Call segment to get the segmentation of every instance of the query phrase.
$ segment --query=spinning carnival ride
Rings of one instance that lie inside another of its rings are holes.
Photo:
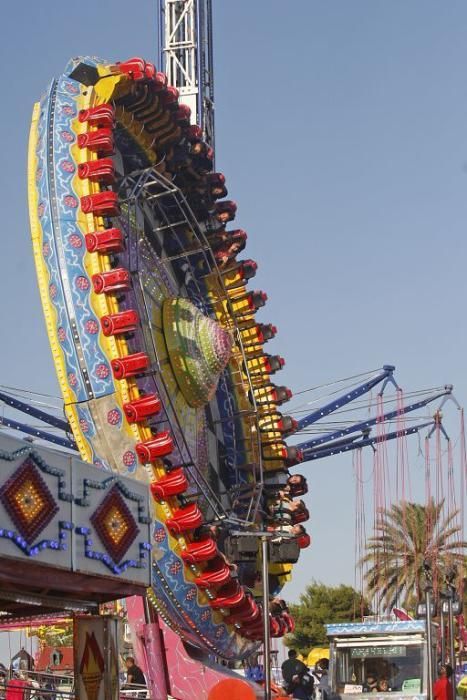
[[[152,496],[152,586],[147,597],[165,622],[183,639],[212,654],[229,659],[246,657],[255,649],[268,622],[271,635],[277,637],[293,630],[293,621],[282,605],[261,606],[262,584],[258,537],[272,527],[269,506],[285,487],[294,497],[307,491],[302,478],[289,483],[288,467],[379,441],[368,436],[372,425],[451,394],[449,386],[394,413],[326,432],[295,446],[287,446],[286,437],[298,430],[302,431],[379,385],[392,381],[393,367],[386,367],[328,404],[297,420],[281,414],[281,406],[291,398],[291,390],[272,381],[285,360],[265,352],[264,344],[276,334],[275,326],[257,322],[255,314],[267,302],[265,293],[247,288],[258,267],[253,260],[236,258],[245,246],[246,232],[225,229],[235,216],[236,204],[226,198],[225,176],[214,171],[210,11],[209,0],[196,6],[190,1],[161,3],[162,43],[167,75],[139,57],[114,64],[95,58],[73,58],[34,108],[29,147],[29,199],[34,256],[47,329],[67,418],[53,416],[7,392],[0,392],[0,400],[66,433],[64,437],[2,417],[0,423],[80,452],[82,459],[108,470],[148,483]],[[295,534],[280,524],[278,541],[270,543],[269,585],[276,596],[310,538],[301,526]],[[113,518],[114,545],[112,554],[101,556],[102,573],[147,565],[144,552],[139,561],[124,557],[133,536],[117,516]],[[309,516],[306,510],[282,520],[296,527]],[[191,123],[194,113],[201,126]]]
[[[222,533],[247,527],[257,519],[264,470],[279,470],[294,462],[295,449],[286,447],[283,436],[294,422],[283,418],[277,408],[291,396],[287,388],[274,385],[269,376],[282,367],[283,359],[265,354],[262,344],[276,332],[273,326],[255,323],[255,311],[265,304],[266,294],[245,288],[257,267],[252,260],[235,260],[247,237],[242,230],[227,232],[224,225],[234,217],[236,207],[232,201],[215,202],[226,193],[223,175],[211,172],[213,155],[198,126],[190,126],[190,109],[178,103],[178,91],[167,84],[167,77],[139,58],[112,66],[94,58],[73,59],[34,108],[29,151],[29,194],[34,253],[47,328],[73,441],[84,460],[149,483],[153,498],[153,590],[148,596],[162,617],[184,638],[220,656],[239,657],[251,651],[251,641],[261,637],[262,610],[241,582],[248,579],[252,588],[256,585],[256,552],[250,565],[237,567],[227,559],[209,529],[199,531],[205,522],[222,524]],[[292,628],[286,612],[271,619],[272,632],[278,636]],[[104,564],[112,569],[141,564],[109,558]],[[126,533],[115,523],[115,542],[125,541]]]

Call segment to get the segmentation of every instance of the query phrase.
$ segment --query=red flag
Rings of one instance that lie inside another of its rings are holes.
[[[407,613],[407,611],[401,608],[393,608],[392,612],[395,617],[399,620],[404,621],[410,621],[414,619]]]

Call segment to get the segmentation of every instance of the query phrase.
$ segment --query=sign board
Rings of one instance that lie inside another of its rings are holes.
[[[363,686],[361,685],[349,684],[345,684],[344,687],[344,694],[361,694],[363,691]]]
[[[94,616],[75,616],[74,621],[74,648],[75,690],[76,700],[119,700],[119,682],[117,640],[117,627],[118,621],[112,617]]]
[[[421,693],[421,682],[420,678],[414,678],[412,679],[407,679],[403,681],[402,688],[402,692]]]
[[[406,656],[406,647],[401,645],[394,645],[388,646],[369,646],[355,647],[351,648],[351,658],[385,657],[397,657]]]

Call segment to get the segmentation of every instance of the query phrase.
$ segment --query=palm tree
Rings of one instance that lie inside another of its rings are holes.
[[[437,504],[432,499],[428,505],[406,502],[391,505],[390,509],[382,509],[378,512],[374,535],[367,542],[365,555],[359,564],[369,567],[365,574],[365,581],[369,595],[374,597],[389,611],[396,605],[410,608],[422,599],[424,575],[424,561],[429,560],[433,571],[435,593],[439,591],[445,572],[453,565],[464,565],[467,542],[461,541],[461,529],[458,523],[459,510],[444,515],[444,500]],[[463,576],[463,568],[459,569]]]

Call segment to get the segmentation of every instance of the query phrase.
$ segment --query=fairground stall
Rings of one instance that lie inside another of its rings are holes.
[[[330,641],[330,679],[331,691],[334,696],[344,696],[350,694],[355,697],[366,696],[371,693],[372,697],[387,696],[392,698],[407,696],[419,700],[427,696],[428,665],[427,661],[428,647],[425,620],[374,622],[330,624],[325,627]],[[437,634],[433,634],[432,650],[432,658],[435,659]]]

